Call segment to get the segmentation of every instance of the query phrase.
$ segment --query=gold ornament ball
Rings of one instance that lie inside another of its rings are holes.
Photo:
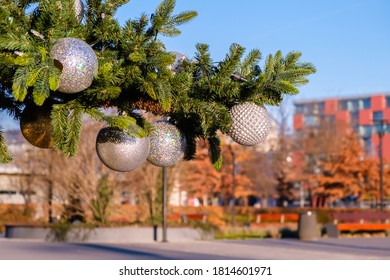
[[[51,123],[51,113],[52,105],[48,104],[40,106],[30,104],[26,106],[21,115],[20,122],[20,127],[22,134],[27,141],[34,146],[41,148],[48,149],[54,147],[54,140],[52,136],[53,131],[53,127]]]

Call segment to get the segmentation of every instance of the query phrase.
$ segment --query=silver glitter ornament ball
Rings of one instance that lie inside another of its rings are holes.
[[[175,125],[172,124],[167,121],[158,121],[153,123],[154,126],[154,130],[150,136],[150,151],[147,160],[154,165],[161,167],[167,167],[172,166],[180,160],[184,154],[186,147],[186,141],[184,136]]]
[[[52,57],[55,61],[55,63],[61,70],[60,82],[57,90],[64,93],[77,93],[86,89],[91,85],[94,78],[97,74],[98,68],[98,60],[92,48],[88,44],[81,40],[76,38],[63,38],[58,40],[51,50]]]
[[[127,135],[119,129],[110,127],[105,127],[100,130],[97,136],[96,143],[96,149],[99,159],[108,167],[113,170],[121,172],[131,171],[135,169],[145,162],[149,153],[150,146],[150,142],[149,138],[133,138]]]
[[[233,140],[239,144],[246,146],[251,146],[256,145],[264,141],[268,134],[270,130],[270,118],[267,110],[263,107],[250,102],[243,102],[245,103],[235,105],[231,108],[230,113],[233,122],[228,134]]]

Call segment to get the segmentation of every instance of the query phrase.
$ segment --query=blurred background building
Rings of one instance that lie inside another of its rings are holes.
[[[327,121],[337,127],[344,129],[346,125],[358,133],[364,145],[367,154],[374,157],[378,157],[378,148],[379,142],[378,129],[378,125],[374,120],[386,120],[390,121],[390,92],[385,93],[379,93],[335,98],[331,98],[312,100],[303,100],[294,102],[295,110],[293,121],[293,127],[295,131],[299,131],[308,127],[319,126],[322,121]],[[390,125],[384,130],[383,143],[383,156],[385,160],[390,160]]]

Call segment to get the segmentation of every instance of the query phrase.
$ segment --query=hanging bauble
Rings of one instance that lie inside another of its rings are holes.
[[[175,51],[168,52],[175,56],[175,60],[172,64],[168,66],[168,69],[172,70],[174,74],[176,72],[180,63],[184,60],[185,60],[186,56],[185,55]]]
[[[98,68],[98,60],[92,48],[88,44],[81,40],[76,38],[63,38],[58,40],[51,50],[52,57],[55,61],[55,63],[61,70],[60,82],[57,90],[64,93],[75,93],[80,92],[88,88],[97,74]]]
[[[84,2],[83,4],[82,0],[74,0],[74,8],[77,19],[81,21],[84,16],[84,9],[85,11]]]
[[[97,154],[101,161],[108,167],[116,171],[123,172],[134,170],[146,161],[150,147],[150,142],[149,138],[133,138],[127,135],[119,129],[110,127],[105,127],[100,130],[97,136],[96,143],[96,148]]]
[[[243,102],[245,103],[235,105],[231,108],[230,113],[232,120],[232,125],[228,133],[228,134],[233,140],[239,144],[246,146],[251,146],[256,145],[264,141],[268,134],[270,130],[270,118],[267,110],[263,107],[250,102]]]
[[[41,106],[33,104],[26,105],[26,106],[21,115],[20,122],[20,127],[22,134],[27,141],[31,144],[37,147],[42,148],[52,148],[54,144],[54,140],[52,136],[53,131],[53,127],[51,123],[51,116],[52,104],[47,103]]]
[[[178,162],[184,154],[186,146],[186,141],[184,135],[180,131],[175,125],[171,124],[167,121],[158,121],[153,123],[154,127],[154,131],[150,134],[150,151],[147,160],[154,165],[162,167],[166,167],[171,166]]]

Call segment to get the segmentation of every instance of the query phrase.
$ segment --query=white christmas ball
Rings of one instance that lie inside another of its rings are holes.
[[[259,144],[265,140],[271,128],[269,115],[265,107],[257,105],[253,103],[249,102],[243,102],[245,103],[235,105],[231,108],[230,113],[233,122],[228,134],[233,140],[239,144],[246,146],[251,146]]]
[[[92,48],[88,44],[81,40],[76,38],[62,38],[56,42],[51,51],[52,58],[55,60],[55,63],[59,62],[59,67],[61,70],[60,82],[57,90],[64,93],[75,93],[80,92],[86,89],[91,85],[94,78],[97,74],[98,68],[98,60]]]
[[[96,143],[96,149],[99,159],[108,167],[113,170],[121,172],[131,171],[135,169],[145,162],[149,153],[150,146],[150,142],[149,138],[133,138],[127,135],[119,129],[110,127],[105,127],[100,130],[97,136]]]
[[[172,166],[178,162],[183,156],[186,148],[186,141],[184,136],[176,126],[172,124],[167,121],[158,121],[153,123],[154,127],[154,130],[150,136],[150,149],[149,154],[147,160],[154,165],[161,167],[167,167]]]

